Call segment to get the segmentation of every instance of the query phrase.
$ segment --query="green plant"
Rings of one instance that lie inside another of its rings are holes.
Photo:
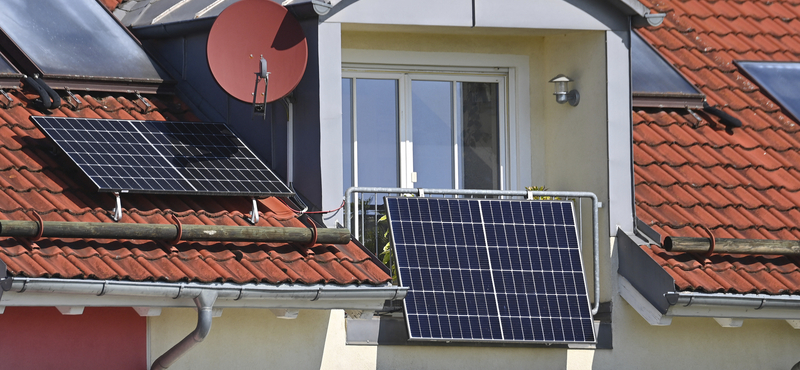
[[[387,225],[384,232],[383,236],[385,241],[382,251],[380,255],[383,263],[391,268],[391,272],[393,281],[395,284],[398,280],[396,265],[394,260],[393,249],[391,246],[391,239],[389,235],[388,218],[385,214],[378,221],[379,224],[383,223]]]
[[[561,200],[563,199],[559,197],[543,196],[534,196],[533,195],[532,200]],[[525,188],[528,191],[545,191],[549,190],[546,187],[542,186],[529,186]]]

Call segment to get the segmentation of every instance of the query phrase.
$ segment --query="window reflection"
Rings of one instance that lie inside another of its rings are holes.
[[[500,189],[499,152],[499,137],[498,84],[494,83],[458,82],[459,100],[461,104],[461,127],[463,188],[470,189]]]
[[[452,83],[448,81],[412,81],[412,115],[413,147],[413,168],[417,175],[416,188],[453,188],[453,114]]]
[[[398,175],[398,101],[398,80],[380,79],[356,79],[356,138],[354,147],[357,157],[357,185],[362,187],[383,186],[395,187],[399,186]]]

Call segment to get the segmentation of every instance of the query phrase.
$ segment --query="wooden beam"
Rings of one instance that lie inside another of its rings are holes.
[[[170,241],[179,238],[177,225],[165,224],[105,223],[95,222],[78,222],[44,221],[41,237],[91,239],[126,239],[149,240],[165,240]],[[310,243],[314,237],[312,229],[304,227],[270,227],[248,226],[194,225],[183,224],[180,239],[190,241],[265,242]],[[39,222],[33,221],[0,220],[0,236],[32,238],[37,236],[40,230]],[[352,239],[349,230],[338,228],[317,228],[316,233],[316,243],[331,244],[346,244]]]
[[[721,239],[714,239],[715,245],[713,251],[715,253],[748,254],[783,255],[800,255],[800,241],[794,240],[774,240],[752,239]],[[668,251],[678,252],[707,253],[711,246],[711,238],[673,237],[666,237],[664,243],[664,248]]]

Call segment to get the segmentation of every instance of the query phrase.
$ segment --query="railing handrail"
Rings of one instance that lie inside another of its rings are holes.
[[[344,212],[344,224],[357,236],[358,226],[356,222],[351,225],[350,204],[354,204],[352,197],[353,193],[386,193],[415,194],[423,198],[426,194],[449,195],[518,196],[526,197],[530,201],[534,197],[556,197],[579,198],[590,198],[592,202],[592,223],[594,290],[594,303],[592,309],[592,315],[596,315],[599,310],[600,301],[599,244],[599,211],[600,205],[597,195],[591,192],[557,191],[498,190],[468,189],[435,189],[413,188],[367,187],[349,187],[345,195],[346,204]]]

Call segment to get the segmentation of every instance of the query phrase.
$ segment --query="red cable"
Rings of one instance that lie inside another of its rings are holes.
[[[323,214],[335,212],[341,209],[345,206],[345,201],[343,200],[341,205],[337,208],[332,210],[324,211],[312,211],[302,212],[302,213],[309,214]],[[294,209],[282,198],[278,198],[281,202],[285,204],[289,209],[296,213],[301,213],[300,211]]]

